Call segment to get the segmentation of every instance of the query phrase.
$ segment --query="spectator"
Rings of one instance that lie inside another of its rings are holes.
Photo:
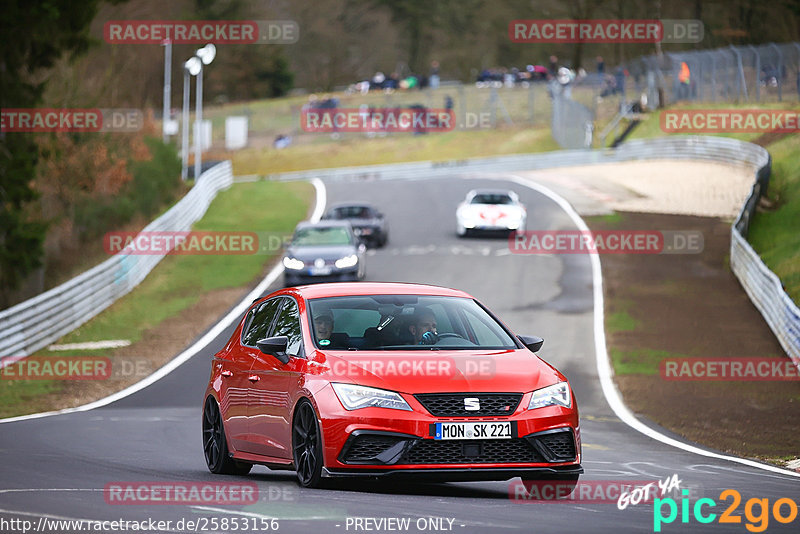
[[[431,62],[431,66],[428,84],[432,89],[438,89],[440,81],[439,72],[439,62],[435,60]]]
[[[689,89],[691,81],[690,76],[690,70],[688,64],[685,62],[681,62],[679,75],[678,78],[680,85],[680,93],[679,98],[684,99],[689,98]]]
[[[627,71],[621,66],[618,66],[615,72],[614,76],[615,80],[616,92],[620,93],[624,99],[625,93],[625,79],[627,75]]]
[[[549,73],[551,77],[555,77],[557,75],[558,69],[558,60],[557,56],[551,54],[550,59]]]
[[[603,57],[598,55],[596,58],[597,72],[598,74],[602,76],[605,72],[605,63]]]

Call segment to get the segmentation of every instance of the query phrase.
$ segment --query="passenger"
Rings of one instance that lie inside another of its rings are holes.
[[[326,345],[330,344],[331,336],[333,332],[334,322],[333,316],[328,312],[324,312],[314,317],[314,328],[317,341],[327,341],[327,343],[320,343],[320,345]]]

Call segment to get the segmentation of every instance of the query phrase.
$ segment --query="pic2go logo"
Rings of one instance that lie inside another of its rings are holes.
[[[763,532],[769,527],[770,511],[773,518],[780,523],[787,524],[795,520],[798,514],[798,504],[790,498],[782,498],[775,500],[770,510],[770,501],[766,498],[751,498],[744,505],[744,516],[748,522],[744,525],[749,532]],[[661,524],[671,524],[678,518],[678,505],[673,498],[655,499],[653,508],[654,520],[654,532],[661,532]],[[742,524],[742,517],[734,514],[743,499],[737,490],[727,489],[720,493],[719,501],[726,501],[730,498],[732,502],[719,517],[718,522],[729,524]],[[697,500],[692,508],[695,522],[706,524],[715,521],[717,514],[703,511],[716,507],[717,503],[709,498],[702,498]],[[690,504],[687,498],[688,490],[682,490],[683,497],[680,504],[681,512],[681,523],[690,523]],[[666,506],[669,515],[664,515]]]

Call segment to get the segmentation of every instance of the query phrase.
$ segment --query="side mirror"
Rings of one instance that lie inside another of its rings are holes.
[[[544,343],[544,339],[536,336],[523,336],[521,334],[518,338],[528,349],[534,353],[539,351]]]
[[[277,360],[286,365],[289,361],[289,355],[285,353],[288,345],[288,336],[276,336],[257,341],[256,345],[262,353],[274,356]]]

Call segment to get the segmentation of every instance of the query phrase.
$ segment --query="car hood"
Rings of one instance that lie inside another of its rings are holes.
[[[565,380],[557,370],[526,349],[496,351],[428,350],[391,352],[385,351],[317,351],[317,360],[330,380],[357,384],[411,394],[449,392],[529,392]]]
[[[286,255],[303,261],[312,261],[319,258],[334,260],[357,253],[355,247],[351,245],[336,245],[334,246],[289,246],[286,251]]]

